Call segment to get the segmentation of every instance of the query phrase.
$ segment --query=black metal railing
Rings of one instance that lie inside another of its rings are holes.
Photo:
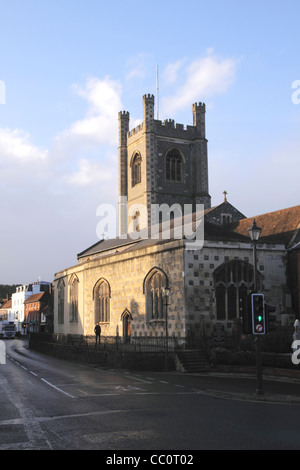
[[[101,336],[100,341],[96,345],[96,338],[94,335],[90,336],[65,334],[35,333],[30,333],[30,342],[39,341],[51,343],[56,343],[68,346],[87,348],[96,348],[110,350],[119,350],[139,352],[164,352],[167,350],[171,352],[187,349],[207,349],[207,339],[204,337],[179,337],[171,336],[167,338],[165,336],[155,337],[150,336],[125,338],[118,336]]]

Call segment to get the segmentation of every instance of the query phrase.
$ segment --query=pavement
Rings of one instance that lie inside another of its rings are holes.
[[[215,397],[249,401],[283,404],[292,404],[300,405],[300,365],[298,369],[262,368],[262,393],[257,393],[257,376],[256,367],[251,367],[219,366],[206,373],[213,378],[218,378],[222,379],[222,385],[215,389],[205,391],[205,393]]]

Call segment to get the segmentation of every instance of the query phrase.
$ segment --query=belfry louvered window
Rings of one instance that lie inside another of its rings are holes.
[[[178,150],[174,149],[169,152],[168,153],[166,157],[166,180],[169,181],[180,182],[182,181],[183,165],[182,158]]]

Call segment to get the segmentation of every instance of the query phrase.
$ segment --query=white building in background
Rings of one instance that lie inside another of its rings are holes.
[[[43,281],[38,281],[29,284],[18,286],[15,293],[12,296],[12,313],[14,317],[16,326],[16,330],[24,334],[24,329],[22,325],[24,321],[24,301],[33,294],[37,294],[43,292],[49,292],[50,287],[51,283]]]

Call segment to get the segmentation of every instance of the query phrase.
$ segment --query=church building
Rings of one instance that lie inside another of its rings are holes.
[[[54,333],[93,335],[95,323],[100,322],[103,336],[121,336],[125,342],[135,337],[165,337],[167,325],[169,335],[181,338],[191,335],[211,334],[216,324],[221,325],[230,334],[241,323],[248,293],[253,288],[255,278],[260,292],[264,293],[267,302],[275,306],[279,324],[292,324],[299,311],[300,271],[300,206],[254,217],[257,223],[263,229],[257,245],[257,270],[254,274],[253,247],[247,230],[252,227],[254,218],[247,218],[227,200],[227,194],[224,190],[224,201],[212,208],[208,185],[208,158],[205,128],[205,103],[192,104],[193,126],[184,126],[171,120],[162,122],[154,118],[154,95],[144,95],[143,100],[143,123],[134,129],[129,131],[130,114],[125,111],[119,112],[119,237],[99,241],[77,255],[78,264],[56,272],[54,280]]]

